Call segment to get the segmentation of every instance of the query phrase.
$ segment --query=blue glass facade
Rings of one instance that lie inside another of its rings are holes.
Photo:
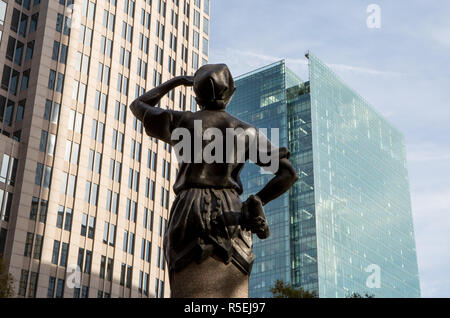
[[[228,111],[245,121],[250,122],[258,128],[266,128],[270,140],[270,128],[279,128],[279,146],[288,146],[287,134],[286,77],[286,68],[284,62],[279,62],[254,72],[247,74],[241,78],[236,78],[237,89],[232,101],[228,107]],[[289,204],[289,194],[286,194],[267,204],[266,215],[271,227],[271,237],[265,240],[260,240],[254,237],[254,249],[256,260],[254,264],[250,281],[250,297],[270,297],[270,288],[276,279],[280,279],[290,282],[290,265],[291,261],[290,250],[290,231]],[[249,194],[256,193],[273,176],[265,174],[260,174],[260,168],[253,164],[247,164],[240,175],[245,189],[242,197],[246,198]],[[291,75],[290,82],[295,79]]]
[[[255,238],[254,245],[256,259],[250,280],[250,297],[271,297],[270,288],[277,279],[311,290],[317,291],[320,297],[345,297],[354,292],[362,294],[368,293],[380,297],[420,297],[420,292],[406,163],[404,137],[371,108],[368,103],[344,84],[330,69],[310,53],[310,82],[303,82],[288,69],[282,61],[236,78],[237,91],[227,110],[233,114],[259,128],[280,128],[280,145],[289,147],[291,151],[291,160],[300,178],[289,192],[265,207],[272,234],[269,239],[262,241]],[[259,168],[252,164],[248,164],[241,175],[245,190],[243,198],[258,191],[272,176],[260,174]]]
[[[298,174],[299,179],[289,192],[290,202],[289,210],[291,221],[291,277],[293,286],[300,286],[306,290],[318,292],[318,274],[317,259],[316,226],[314,191],[314,181],[312,135],[310,92],[310,88],[309,81],[292,87],[287,90],[287,102],[288,130],[289,148],[291,152],[290,160]]]

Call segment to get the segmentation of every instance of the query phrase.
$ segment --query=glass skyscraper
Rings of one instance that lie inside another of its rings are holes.
[[[300,178],[291,190],[264,208],[271,228],[271,237],[265,240],[258,240],[255,236],[254,247],[256,258],[250,280],[250,297],[271,297],[270,289],[278,279],[304,289],[317,292],[320,297],[346,297],[354,293],[371,294],[377,297],[420,297],[420,292],[406,160],[404,137],[381,116],[360,96],[345,84],[322,62],[312,54],[308,54],[310,78],[306,83],[292,73],[281,61],[236,78],[236,93],[228,108],[231,113],[259,128],[279,128],[279,146],[287,146],[291,152],[290,158]],[[272,176],[261,174],[257,166],[248,164],[241,174],[245,190],[243,198],[258,191]]]

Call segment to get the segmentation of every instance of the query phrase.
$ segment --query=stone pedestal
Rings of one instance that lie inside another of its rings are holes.
[[[248,298],[249,276],[245,274],[232,263],[226,264],[211,257],[199,264],[194,262],[179,272],[173,273],[170,282],[172,294],[172,298]]]

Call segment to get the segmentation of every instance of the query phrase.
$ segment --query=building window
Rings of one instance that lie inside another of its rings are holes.
[[[54,103],[53,110],[52,114],[51,123],[56,124],[58,124],[59,116],[60,104],[55,102]]]
[[[25,55],[25,61],[28,61],[32,59],[34,50],[34,45],[35,41],[33,40],[27,43],[27,45]]]
[[[37,297],[36,296],[36,292],[38,279],[38,273],[34,272],[31,272],[30,277],[30,281],[29,288],[28,297],[33,298]]]
[[[56,135],[50,133],[49,138],[47,150],[47,154],[53,156],[54,154],[55,147],[56,143]]]
[[[209,41],[205,38],[203,38],[202,49],[203,54],[207,56],[208,56],[209,52]]]
[[[158,298],[159,292],[159,279],[157,278],[155,278],[155,298]]]
[[[58,74],[56,86],[56,92],[62,93],[63,86],[64,82],[64,74],[58,72]]]
[[[52,90],[53,90],[55,86],[56,76],[56,71],[52,70],[50,70],[49,78],[48,83],[48,88]]]
[[[158,247],[157,257],[157,261],[156,263],[158,264],[156,264],[158,268],[161,268],[161,247]]]
[[[67,57],[68,47],[66,45],[62,44],[61,47],[60,57],[60,61],[62,64],[66,64],[67,62]]]
[[[129,240],[128,253],[132,255],[134,254],[135,237],[135,234],[133,233],[129,233]]]
[[[192,58],[192,68],[195,70],[197,70],[199,66],[199,55],[195,52],[191,52],[193,53]]]
[[[132,266],[128,265],[127,269],[127,273],[126,286],[127,288],[131,288],[132,278]]]
[[[150,186],[150,199],[153,200],[154,200],[155,194],[155,182],[153,181],[151,181]]]
[[[41,185],[42,178],[43,172],[43,164],[39,163],[37,163],[37,165],[35,175],[35,184],[37,185]]]
[[[72,209],[70,208],[66,208],[66,213],[64,226],[64,230],[69,231],[71,231],[72,219]]]
[[[16,48],[14,56],[14,63],[20,66],[22,65],[22,60],[24,49],[24,45],[22,42],[18,41],[17,40],[16,47]]]
[[[36,237],[34,249],[34,253],[33,258],[39,260],[40,260],[41,256],[43,241],[43,236],[36,234]]]
[[[26,237],[24,253],[24,256],[29,257],[31,257],[31,254],[33,242],[33,233],[28,232]]]
[[[98,202],[99,186],[98,184],[93,183],[92,186],[92,191],[91,200],[90,204],[97,206]]]
[[[79,248],[77,264],[80,269],[81,272],[83,269],[84,252],[84,249],[83,248]]]
[[[67,194],[67,188],[68,174],[64,172],[62,172],[62,176],[61,180],[62,178],[61,189],[61,194]]]
[[[0,0],[0,25],[3,25],[5,20],[6,11],[7,5],[7,3],[2,0]]]
[[[106,277],[107,281],[111,281],[112,280],[113,264],[113,259],[109,258],[108,257],[107,269],[107,273]]]
[[[13,197],[13,193],[8,192],[3,190],[0,190],[0,206],[2,200],[6,200],[6,202],[3,206],[0,212],[0,220],[9,221],[10,211],[11,213],[11,208]]]
[[[119,200],[119,193],[114,192],[113,195],[113,196],[112,213],[117,214],[118,210]]]
[[[100,174],[101,169],[102,155],[101,153],[97,152],[95,158],[95,173]]]
[[[102,93],[101,92],[97,90],[96,92],[94,104],[94,108],[103,112],[104,113],[106,113],[107,101],[107,95]]]
[[[18,159],[8,156],[10,155],[4,154],[3,156],[1,168],[0,173],[0,182],[6,183],[13,186],[15,185],[15,181],[17,172],[18,163]]]
[[[145,295],[148,295],[149,283],[149,274],[147,273],[145,273],[144,276],[143,291]]]
[[[90,216],[89,219],[88,236],[88,238],[94,238],[95,226],[95,218],[94,216]]]
[[[126,264],[122,263],[121,266],[120,284],[122,286],[124,286],[125,282],[126,266]]]
[[[86,250],[86,255],[85,264],[84,273],[90,274],[91,269],[92,257],[92,253],[93,252]]]
[[[35,220],[38,212],[39,202],[39,198],[35,197],[32,197],[32,200],[30,212],[30,218],[31,220]]]
[[[40,145],[39,149],[41,152],[45,152],[46,151],[46,147],[47,143],[48,132],[44,130],[42,130],[41,133]]]
[[[139,273],[139,279],[138,292],[141,293],[142,293],[143,281],[143,273],[141,270]]]
[[[54,242],[52,255],[52,259],[51,263],[56,265],[58,264],[58,260],[60,247],[60,241],[56,240]]]
[[[108,241],[108,237],[109,223],[107,222],[105,222],[104,225],[103,239],[103,243],[105,243],[105,245]]]
[[[203,19],[203,31],[207,36],[209,33],[209,21],[205,16]]]
[[[51,179],[52,171],[52,167],[48,166],[45,166],[44,181],[42,186],[44,187],[42,188],[50,188]]]
[[[146,258],[146,262],[150,262],[151,258],[151,242],[149,241],[147,241],[147,245]]]
[[[196,10],[194,10],[194,25],[199,28],[200,26],[200,13]]]
[[[40,223],[46,223],[47,210],[48,206],[48,201],[46,200],[41,199],[40,210],[39,219]]]
[[[56,227],[61,229],[63,224],[64,212],[64,208],[63,206],[59,206],[58,208],[58,212],[57,217]]]
[[[145,245],[146,241],[143,237],[142,239],[141,246],[141,259],[144,260],[145,258],[145,248],[146,246]]]
[[[26,291],[28,279],[28,273],[30,273],[26,270],[22,270],[19,284],[19,288],[18,295],[23,296],[27,295],[26,294]]]
[[[199,33],[197,31],[193,30],[193,46],[197,49],[199,49],[200,37]]]
[[[115,239],[116,225],[112,224],[110,225],[109,238],[109,245],[111,246],[115,246]]]
[[[19,25],[19,29],[18,31],[19,35],[23,36],[24,37],[26,36],[26,32],[28,24],[28,16],[22,12],[20,19]]]
[[[88,169],[91,171],[93,171],[94,161],[94,157],[95,151],[91,149],[89,150]],[[67,159],[66,161],[68,161]]]
[[[56,61],[58,61],[59,51],[60,46],[60,42],[56,41],[54,41],[52,55],[52,59]]]
[[[88,298],[89,291],[89,287],[84,285],[82,287],[81,294],[81,298]]]
[[[209,16],[210,6],[210,0],[203,0],[204,2],[204,13],[208,14]]]
[[[145,214],[147,214],[147,223],[146,227],[151,231],[153,230],[153,214],[152,210],[145,208],[144,211]]]
[[[67,265],[68,251],[68,244],[63,242],[62,244],[61,251],[60,264],[58,265],[65,267]]]
[[[123,251],[126,252],[127,252],[128,240],[128,231],[124,231],[123,244]]]
[[[88,218],[87,214],[83,213],[82,215],[81,230],[80,234],[83,236],[86,236],[87,228],[87,218]]]
[[[55,290],[56,278],[51,276],[49,278],[48,290],[47,294],[47,298],[53,298],[54,296]]]
[[[56,298],[62,298],[64,293],[64,283],[65,283],[64,279],[58,279],[57,283],[56,292]]]
[[[161,280],[160,283],[160,288],[159,292],[160,292],[159,298],[164,298],[164,281]]]
[[[78,178],[74,175],[68,175],[68,182],[67,192],[64,192],[64,194],[66,194],[71,197],[75,197],[74,196],[76,185],[76,178]],[[63,173],[63,178],[65,177],[67,181],[67,174]],[[63,186],[65,186],[65,183],[66,181],[63,183]]]

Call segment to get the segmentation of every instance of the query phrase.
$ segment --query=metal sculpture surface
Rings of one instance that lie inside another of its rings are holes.
[[[172,205],[164,243],[165,257],[168,265],[172,297],[248,297],[248,280],[254,259],[252,248],[252,232],[262,239],[269,237],[269,227],[262,207],[288,190],[298,177],[290,162],[288,149],[275,147],[254,127],[227,113],[226,108],[236,89],[231,73],[225,64],[210,64],[202,67],[192,76],[178,76],[139,96],[130,106],[133,113],[142,122],[147,134],[173,146],[179,160],[179,169],[173,189],[176,197]],[[244,165],[249,159],[275,175],[257,194],[251,196],[243,203],[240,199],[243,189],[239,175]],[[170,110],[157,107],[163,97],[176,87],[181,85],[193,87],[200,110],[195,112]]]

